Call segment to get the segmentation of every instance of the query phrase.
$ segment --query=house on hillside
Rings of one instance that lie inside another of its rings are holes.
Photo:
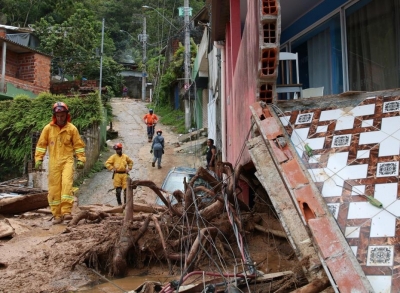
[[[35,49],[37,45],[37,40],[33,37],[29,31],[15,27],[0,25],[0,46],[2,54],[0,56],[1,72],[0,87],[0,96],[5,99],[14,97],[19,94],[24,94],[33,97],[37,96],[40,92],[49,92],[50,88],[50,78],[51,56],[40,52]]]
[[[269,194],[276,209],[280,209],[282,203],[298,212],[285,217],[285,209],[278,212],[289,236],[302,227],[313,236],[313,242],[334,288],[338,288],[340,292],[348,292],[358,286],[361,292],[399,292],[398,265],[400,261],[398,218],[400,134],[400,42],[400,2],[391,0],[338,0],[311,0],[305,1],[283,0],[251,1],[207,0],[206,5],[209,17],[202,40],[194,67],[192,78],[199,85],[196,98],[202,105],[203,120],[196,118],[200,126],[205,120],[220,152],[222,161],[240,164],[246,172],[254,174]],[[241,182],[241,199],[249,204],[255,193],[247,182]],[[302,184],[318,191],[298,194],[297,173],[305,180]],[[303,254],[301,237],[292,241],[299,256]],[[282,153],[277,157],[279,149],[291,148],[295,153]],[[324,242],[320,230],[333,237]],[[322,204],[315,206],[315,197],[322,199]],[[297,224],[292,226],[290,218],[296,218]],[[285,193],[288,197],[286,201],[280,203]],[[267,107],[274,113],[265,115]],[[345,266],[353,268],[343,274]],[[331,243],[340,243],[334,250]],[[273,124],[277,132],[270,133]],[[265,109],[259,108],[260,101]],[[328,252],[336,251],[336,256]]]

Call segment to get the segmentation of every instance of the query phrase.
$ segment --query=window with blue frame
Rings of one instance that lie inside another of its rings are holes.
[[[299,57],[299,73],[300,81],[303,89],[312,88],[324,87],[323,95],[336,94],[343,92],[343,78],[342,55],[342,51],[340,27],[340,16],[338,14],[327,20],[299,38],[293,41],[291,45],[291,52],[298,53]]]
[[[349,90],[368,91],[375,91],[396,88],[400,87],[400,15],[400,0],[363,0],[346,10],[346,21],[347,43],[349,86]]]

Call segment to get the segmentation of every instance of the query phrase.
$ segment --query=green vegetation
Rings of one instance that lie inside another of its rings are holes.
[[[99,79],[100,50],[102,35],[102,21],[105,21],[103,49],[103,76],[102,85],[110,88],[109,94],[111,97],[122,90],[123,79],[120,74],[122,67],[119,63],[129,63],[133,62],[139,71],[143,68],[142,57],[142,43],[138,40],[138,36],[143,33],[143,16],[147,18],[147,57],[146,68],[148,75],[148,82],[160,81],[160,85],[155,88],[155,99],[160,98],[160,104],[167,105],[170,101],[171,89],[176,79],[183,77],[183,47],[179,48],[172,61],[165,57],[165,46],[171,46],[172,41],[178,40],[183,44],[185,33],[183,16],[179,16],[179,3],[175,0],[156,1],[130,0],[67,0],[63,1],[53,0],[0,0],[0,23],[20,27],[34,27],[36,36],[40,39],[40,50],[53,56],[52,65],[52,74],[75,79]],[[191,0],[192,16],[196,15],[205,5],[205,0]],[[190,26],[191,30],[190,35],[199,42],[202,34],[202,29]],[[197,47],[192,41],[191,52],[192,58],[196,53]],[[142,8],[144,4],[152,8]]]
[[[161,75],[160,82],[158,86],[155,91],[155,96],[158,104],[162,107],[167,107],[170,105],[170,101],[171,89],[173,84],[178,78],[182,78],[184,72],[182,69],[184,66],[184,57],[185,49],[181,42],[179,46],[174,54],[172,59],[168,65],[165,74]],[[165,60],[160,58],[161,57],[157,57],[153,60],[149,60],[151,65],[148,70],[150,72],[150,76],[154,75],[153,71],[155,68],[154,64],[159,62],[164,64]],[[190,51],[191,53],[191,62],[193,62],[197,54],[197,47],[192,38]]]
[[[58,101],[63,101],[68,105],[72,119],[73,124],[82,132],[94,123],[99,123],[104,119],[103,114],[103,106],[97,93],[90,94],[84,98],[59,96],[46,93],[42,93],[37,98],[33,99],[23,95],[15,97],[14,100],[0,101],[0,132],[0,179],[7,174],[7,170],[12,170],[16,173],[22,174],[27,161],[32,159],[32,133],[43,130],[43,127],[51,121],[53,104]]]
[[[171,128],[174,132],[179,133],[186,133],[185,126],[185,121],[184,112],[180,110],[173,110],[171,106],[168,105],[159,107],[153,104],[149,104],[147,108],[154,108],[155,110],[155,114],[160,117],[160,122],[164,125],[171,126]]]

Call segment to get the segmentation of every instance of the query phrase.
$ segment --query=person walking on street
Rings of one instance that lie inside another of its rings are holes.
[[[207,169],[211,170],[211,171],[215,172],[216,151],[216,148],[214,144],[214,140],[210,138],[207,141],[207,150],[206,155],[207,165]]]
[[[143,119],[147,126],[147,132],[148,142],[151,142],[153,138],[154,134],[154,128],[158,121],[158,119],[157,115],[153,113],[153,109],[149,109],[149,113],[144,116]]]
[[[122,153],[122,143],[118,143],[113,146],[113,148],[117,153],[109,157],[105,163],[105,166],[108,170],[113,171],[113,184],[116,191],[116,197],[118,205],[122,205],[121,198],[121,191],[124,190],[124,204],[126,204],[126,182],[129,171],[131,171],[133,166],[133,160],[128,157],[127,155]]]
[[[152,145],[150,152],[151,153],[153,153],[153,156],[152,167],[155,167],[155,164],[157,160],[157,163],[158,169],[159,169],[163,168],[161,166],[162,155],[164,154],[164,139],[162,135],[162,131],[161,130],[157,130],[156,134],[157,134],[153,140]]]
[[[57,102],[53,105],[52,112],[52,121],[43,128],[36,147],[35,154],[35,170],[42,170],[43,159],[48,149],[49,155],[48,186],[48,201],[53,217],[53,224],[58,224],[72,219],[71,211],[74,200],[73,191],[74,155],[77,158],[76,169],[83,169],[86,161],[85,150],[85,144],[81,138],[78,130],[71,122],[71,118],[68,107],[64,102]]]
[[[127,96],[128,92],[128,88],[124,85],[123,88],[122,95],[125,99]]]

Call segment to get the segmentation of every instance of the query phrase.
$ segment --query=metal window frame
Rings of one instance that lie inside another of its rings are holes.
[[[362,0],[351,0],[346,3],[342,5],[325,16],[313,24],[294,36],[284,43],[280,45],[280,50],[286,50],[291,53],[292,49],[292,43],[308,33],[318,26],[339,14],[340,20],[341,41],[342,51],[342,58],[343,88],[343,92],[349,91],[348,60],[347,44],[346,21],[346,10],[350,7]]]

